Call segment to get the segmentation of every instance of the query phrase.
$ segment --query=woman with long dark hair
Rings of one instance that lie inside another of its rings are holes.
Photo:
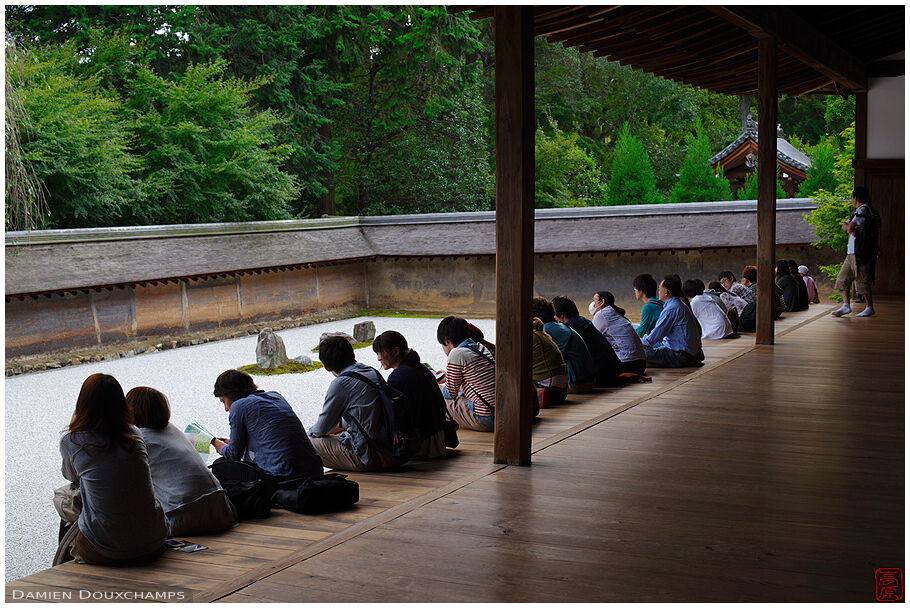
[[[119,383],[114,377],[104,374],[93,374],[84,381],[68,429],[60,439],[63,476],[80,487],[83,507],[76,524],[77,532],[68,534],[73,539],[71,552],[78,561],[99,564],[114,564],[154,557],[163,552],[168,528],[163,510],[154,495],[145,443],[139,429],[132,424],[132,416]]]
[[[388,379],[388,384],[405,395],[410,415],[406,420],[398,420],[399,430],[406,434],[413,433],[422,441],[421,446],[413,458],[436,458],[444,455],[446,451],[444,426],[446,414],[446,404],[435,376],[421,361],[418,353],[409,347],[403,335],[396,331],[388,330],[376,337],[372,346],[383,369],[393,369]]]
[[[192,535],[223,531],[230,528],[237,519],[237,514],[225,491],[203,461],[200,455],[177,427],[169,423],[170,409],[167,397],[161,392],[149,387],[135,387],[126,394],[127,406],[132,410],[135,423],[145,440],[154,492],[165,512],[170,536]]]

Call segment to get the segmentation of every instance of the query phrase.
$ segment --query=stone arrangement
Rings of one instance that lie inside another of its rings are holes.
[[[255,351],[256,354],[257,366],[263,369],[273,369],[281,366],[287,363],[287,357],[285,345],[281,337],[274,333],[271,328],[263,328],[259,334]]]
[[[353,338],[355,343],[359,343],[371,341],[375,338],[376,333],[375,324],[371,321],[365,321],[355,324],[353,331]]]

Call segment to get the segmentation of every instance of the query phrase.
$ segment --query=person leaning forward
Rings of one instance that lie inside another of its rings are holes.
[[[335,469],[354,471],[366,471],[393,468],[402,463],[391,454],[385,454],[381,451],[394,445],[394,435],[397,430],[390,427],[383,409],[382,397],[377,387],[384,385],[385,381],[377,370],[356,361],[353,348],[345,337],[333,336],[322,341],[319,346],[319,358],[326,370],[335,376],[327,391],[322,411],[317,420],[310,428],[310,437],[325,466]]]
[[[446,402],[447,410],[460,427],[478,431],[493,431],[495,411],[495,360],[493,355],[485,346],[470,339],[468,324],[463,318],[450,316],[441,320],[437,330],[437,339],[447,357],[445,384],[441,389]]]

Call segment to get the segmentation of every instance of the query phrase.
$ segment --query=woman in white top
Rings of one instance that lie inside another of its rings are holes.
[[[135,387],[126,394],[126,401],[133,414],[134,423],[138,426],[146,444],[152,483],[155,495],[165,511],[170,536],[193,535],[224,531],[233,526],[237,519],[236,511],[219,482],[205,465],[200,455],[182,432],[169,422],[170,410],[166,395],[150,387]]]
[[[593,296],[592,301],[589,306],[589,311],[593,316],[592,323],[604,336],[613,348],[621,364],[621,373],[644,374],[646,367],[646,356],[641,340],[631,323],[625,316],[625,310],[615,305],[615,299],[612,293],[608,291],[598,291]]]

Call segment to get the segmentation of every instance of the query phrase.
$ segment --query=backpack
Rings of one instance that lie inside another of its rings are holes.
[[[857,231],[854,249],[857,263],[866,264],[875,259],[876,255],[879,250],[879,231],[881,224],[881,218],[877,211],[868,203],[864,204],[865,210],[862,214],[856,213],[864,217],[865,221],[861,229]]]
[[[231,460],[223,457],[217,459],[209,466],[214,476],[218,479],[238,514],[238,518],[242,520],[269,517],[273,489],[271,480],[260,468],[246,462]]]
[[[279,508],[284,508],[298,513],[313,514],[320,514],[341,511],[354,505],[359,499],[359,487],[356,482],[346,479],[345,475],[334,473],[329,473],[320,477],[288,480],[278,483],[272,495],[272,503]]]
[[[397,422],[399,414],[405,420],[410,420],[410,405],[404,394],[387,384],[384,378],[377,373],[378,383],[357,372],[350,371],[339,375],[350,377],[365,383],[372,387],[379,396],[381,419],[380,426],[375,437],[366,432],[357,420],[353,419],[361,432],[367,440],[369,446],[378,452],[385,458],[397,460],[400,465],[420,449],[422,440],[409,431],[408,437],[400,431]]]

